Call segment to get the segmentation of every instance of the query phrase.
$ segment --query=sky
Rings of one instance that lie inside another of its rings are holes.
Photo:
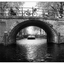
[[[23,6],[24,7],[35,7],[37,2],[25,2]]]

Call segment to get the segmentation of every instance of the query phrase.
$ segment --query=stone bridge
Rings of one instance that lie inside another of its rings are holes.
[[[0,23],[2,23],[2,22],[5,23],[5,29],[3,30],[3,32],[2,32],[3,34],[1,36],[4,34],[4,31],[7,31],[10,32],[13,27],[16,26],[17,21],[18,23],[27,22],[27,20],[37,20],[39,23],[41,20],[43,23],[46,23],[48,26],[50,26],[51,29],[52,29],[52,32],[54,33],[55,36],[57,36],[55,37],[55,41],[56,43],[63,43],[64,41],[63,41],[63,38],[64,38],[64,23],[63,20],[56,20],[56,19],[55,20],[50,20],[50,19],[46,20],[41,18],[26,18],[25,19],[23,18],[23,19],[0,19],[1,21]],[[2,28],[4,28],[4,27],[1,27],[1,30],[2,30]],[[42,28],[44,28],[42,27]],[[52,26],[52,27],[51,26]]]
[[[24,27],[31,26],[37,26],[43,29],[44,29],[44,30],[47,34],[50,41],[51,42],[58,43],[58,34],[56,30],[54,28],[52,23],[51,25],[52,21],[51,22],[50,24],[49,21],[48,21],[41,19],[36,20],[38,19],[18,19],[16,20],[14,19],[9,21],[8,19],[7,24],[8,24],[7,31],[10,31],[11,30],[10,36],[13,36],[11,37],[13,42],[14,40],[13,39],[15,39],[15,34],[17,34],[17,33],[20,29],[20,26],[22,30]],[[19,24],[16,24],[17,20]],[[18,28],[19,30],[17,30]],[[10,22],[11,22],[11,23],[10,24]],[[13,22],[14,22],[14,23],[13,24]],[[23,26],[22,27],[22,25],[23,25]],[[50,40],[50,38],[51,38],[51,39]]]

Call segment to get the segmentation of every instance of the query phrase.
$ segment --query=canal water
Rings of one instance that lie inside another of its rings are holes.
[[[16,61],[21,62],[64,62],[64,44],[49,44],[48,46],[47,41],[46,39],[32,39],[34,40],[27,39],[23,39],[21,40],[17,40],[16,42],[16,46],[15,44],[11,44],[7,46],[0,45],[0,61],[5,61],[10,62],[8,61],[13,62],[18,62]]]
[[[25,47],[26,51],[25,54],[26,52],[26,59],[29,61],[40,61],[38,60],[44,61],[44,59],[43,59],[45,55],[47,50],[46,39],[38,39],[32,40],[28,39],[24,39],[22,40],[18,40],[17,42],[17,46],[18,44],[21,49],[21,46]]]
[[[47,39],[38,39],[32,40],[25,39],[21,40],[18,40],[17,43],[18,46],[19,44],[20,50],[22,45],[24,47],[26,51],[24,52],[26,53],[25,56],[28,61],[39,62],[50,62],[48,61],[52,62],[56,61],[54,62],[59,61],[64,61],[64,44],[59,44],[61,45],[55,44],[49,44],[48,46],[47,41]],[[24,50],[23,49],[23,51],[24,51]]]

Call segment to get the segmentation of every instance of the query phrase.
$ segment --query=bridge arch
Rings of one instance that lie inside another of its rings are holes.
[[[11,44],[12,43],[15,43],[16,41],[16,36],[19,31],[24,28],[30,26],[36,26],[42,28],[47,34],[47,42],[50,43],[54,43],[59,41],[57,40],[56,42],[55,37],[55,33],[54,29],[53,29],[49,26],[50,25],[45,22],[38,20],[27,20],[25,21],[20,23],[14,27],[11,31],[9,35],[10,39]],[[57,38],[58,40],[58,37]]]

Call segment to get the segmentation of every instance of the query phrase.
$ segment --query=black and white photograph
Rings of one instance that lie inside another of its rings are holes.
[[[0,1],[0,62],[64,62],[64,2],[60,1],[61,2],[57,2],[53,1],[55,2],[37,1],[19,1],[15,2],[11,1],[6,1],[4,2]]]

